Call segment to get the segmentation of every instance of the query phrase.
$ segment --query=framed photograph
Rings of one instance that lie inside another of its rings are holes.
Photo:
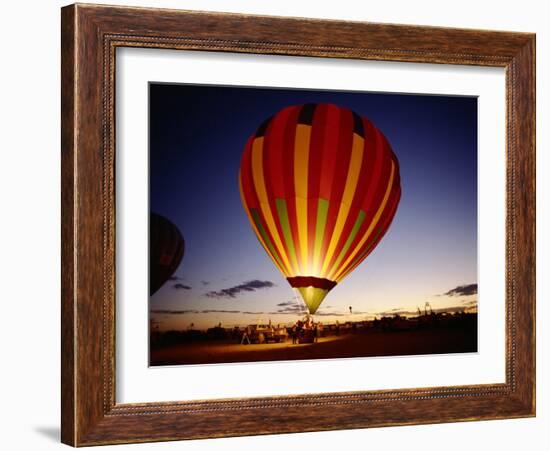
[[[75,446],[340,429],[535,416],[535,38],[532,34],[86,5],[62,8],[62,442]]]

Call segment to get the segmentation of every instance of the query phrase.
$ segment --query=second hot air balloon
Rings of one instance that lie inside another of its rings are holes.
[[[305,104],[285,108],[264,122],[247,141],[241,161],[239,181],[242,202],[255,234],[267,253],[292,287],[298,290],[310,313],[314,314],[327,294],[365,259],[380,241],[388,229],[396,212],[401,194],[399,163],[385,136],[367,119],[348,109],[331,104]]]
[[[174,273],[180,264],[183,257],[185,245],[184,240],[180,231],[173,223],[166,218],[158,214],[150,212],[149,224],[150,246],[149,253],[149,290],[151,296],[161,288],[169,279]]]

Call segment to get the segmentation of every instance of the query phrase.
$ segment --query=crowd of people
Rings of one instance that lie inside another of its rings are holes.
[[[306,343],[317,342],[322,332],[323,325],[318,322],[314,322],[312,318],[308,316],[305,320],[298,320],[294,325],[290,327],[289,334],[292,340],[292,344],[302,343]]]

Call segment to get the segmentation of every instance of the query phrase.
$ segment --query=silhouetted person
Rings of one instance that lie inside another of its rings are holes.
[[[292,344],[296,344],[297,340],[297,334],[298,330],[296,325],[293,325],[291,329],[292,343]]]

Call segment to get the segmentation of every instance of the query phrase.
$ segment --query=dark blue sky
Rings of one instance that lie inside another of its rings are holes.
[[[386,136],[399,160],[402,180],[402,199],[390,230],[372,254],[327,297],[320,310],[325,312],[345,310],[350,303],[365,314],[399,308],[410,309],[427,301],[444,304],[445,299],[437,296],[459,285],[477,282],[477,98],[415,95],[184,85],[150,84],[150,209],[166,216],[178,226],[186,239],[186,255],[176,273],[190,290],[175,289],[170,282],[152,297],[152,309],[199,310],[217,310],[221,312],[201,315],[209,320],[223,319],[227,323],[244,322],[221,310],[250,311],[266,314],[278,311],[277,303],[293,302],[293,292],[266,255],[254,236],[240,202],[237,177],[243,147],[247,139],[264,120],[288,105],[321,102],[335,103],[368,117]],[[233,287],[253,279],[273,281],[274,287],[222,300],[205,296],[208,292]]]

